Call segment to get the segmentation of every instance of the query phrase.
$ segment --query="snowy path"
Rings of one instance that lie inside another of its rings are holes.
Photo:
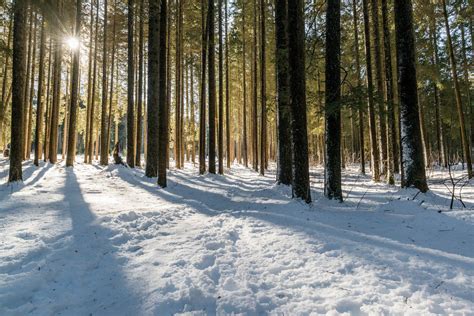
[[[474,183],[463,188],[463,199],[468,208],[448,212],[449,195],[444,186],[433,184],[431,193],[420,195],[411,190],[399,191],[349,171],[345,176],[347,203],[328,202],[321,198],[321,177],[314,177],[313,206],[290,200],[290,190],[273,185],[273,175],[264,178],[238,166],[227,176],[197,176],[191,168],[171,173],[167,190],[158,189],[154,179],[145,178],[142,172],[111,166],[107,168],[78,164],[74,169],[45,165],[38,169],[26,163],[24,184],[13,187],[0,184],[0,315],[163,315],[178,314],[205,315],[239,313],[250,315],[281,313],[294,315],[319,314],[466,314],[474,314]],[[4,183],[7,172],[6,161],[0,158],[0,182]]]

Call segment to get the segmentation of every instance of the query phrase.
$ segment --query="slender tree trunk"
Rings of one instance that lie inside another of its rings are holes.
[[[209,0],[208,5],[208,41],[209,45],[208,56],[209,62],[208,71],[209,117],[209,173],[215,174],[216,172],[215,160],[216,156],[216,128],[215,124],[216,112],[216,87],[215,64],[215,9],[214,0]]]
[[[257,34],[258,30],[257,19],[258,12],[257,7],[257,0],[254,0],[253,17],[253,65],[252,74],[253,72],[252,87],[253,96],[252,105],[252,164],[255,171],[258,171],[258,167],[259,163],[258,156],[258,69],[257,57],[258,47]]]
[[[94,4],[93,0],[91,0],[90,3],[90,31],[89,29],[90,35],[89,47],[88,70],[88,81],[87,100],[86,123],[86,132],[85,145],[84,162],[87,163],[91,160],[89,153],[89,145],[92,138],[90,134],[91,115],[92,101],[92,65],[93,55],[94,31]]]
[[[36,122],[35,135],[35,149],[34,164],[39,167],[39,161],[42,155],[42,149],[41,138],[43,131],[44,102],[43,97],[44,91],[44,87],[45,55],[46,48],[45,37],[46,37],[45,20],[44,15],[41,23],[40,48],[39,64],[38,83],[37,108]]]
[[[160,38],[162,34],[160,32],[160,4],[161,0],[151,0],[149,3],[149,35],[148,58],[148,109],[147,114],[148,118],[147,123],[147,139],[148,141],[145,174],[148,177],[156,177],[158,173],[159,143],[159,111],[161,106],[159,102],[160,88],[160,43]]]
[[[70,111],[69,116],[69,124],[68,140],[67,153],[66,166],[73,166],[75,160],[76,148],[77,115],[78,101],[78,97],[80,82],[79,74],[80,60],[80,50],[79,48],[74,51],[73,55],[72,72],[71,95]],[[75,32],[75,36],[80,42],[81,18],[82,4],[82,0],[76,0],[76,11]]]
[[[226,158],[227,168],[231,168],[231,153],[230,118],[230,101],[229,78],[229,55],[228,32],[228,0],[225,0],[225,81],[226,89],[225,104],[226,122],[225,127],[226,125]]]
[[[107,27],[108,19],[107,21],[108,11],[108,0],[104,0],[104,15],[103,30],[102,69],[102,89],[101,112],[101,121],[100,144],[100,164],[104,166],[108,164],[108,155],[107,130],[108,117],[107,116],[107,107],[108,103],[107,98],[108,93],[107,80],[107,68],[108,62],[107,39],[108,41],[107,32]]]
[[[363,0],[364,29],[365,39],[366,62],[367,74],[368,111],[369,119],[369,123],[371,150],[371,163],[372,179],[375,181],[380,181],[380,173],[379,152],[377,142],[376,124],[374,103],[373,94],[372,60],[370,42],[370,24],[369,19],[368,0]]]
[[[109,105],[107,131],[107,147],[109,147],[110,143],[110,137],[113,120],[114,115],[113,110],[113,103],[114,81],[115,58],[116,46],[116,0],[114,0],[114,14],[112,30],[112,38],[111,67],[109,95]],[[115,143],[119,141],[115,138]],[[108,153],[111,151],[107,148]]]
[[[61,93],[60,89],[61,83],[61,68],[63,51],[62,42],[60,38],[55,38],[55,49],[53,81],[53,89],[52,100],[50,132],[49,159],[52,164],[57,163],[58,139],[58,131],[59,115],[60,97]],[[58,15],[58,19],[60,19],[62,15],[62,4],[60,0],[57,6]]]
[[[127,100],[127,163],[131,168],[135,168],[135,142],[134,135],[135,137],[134,128],[135,119],[134,112],[134,43],[134,0],[128,0],[128,73]]]
[[[26,28],[28,0],[22,1],[15,1],[13,5],[14,14],[13,37],[13,49],[12,90],[11,137],[10,165],[9,172],[9,178],[8,182],[22,181],[23,128],[22,123],[24,104],[26,61],[26,48],[27,30]]]
[[[199,173],[204,175],[206,168],[206,83],[206,75],[207,53],[207,43],[209,23],[208,22],[208,18],[205,18],[205,0],[201,0],[202,27],[201,68],[201,80],[200,103],[200,124],[199,147]]]
[[[34,12],[34,8],[30,6],[28,10],[29,10],[29,26],[27,48],[28,46],[26,75],[25,80],[24,105],[22,121],[23,131],[22,136],[23,134],[22,149],[23,151],[22,156],[23,160],[26,160],[26,153],[28,133],[28,122],[29,102],[31,73],[33,43],[33,39],[34,29],[33,27],[36,23],[36,13]]]
[[[278,184],[290,185],[292,180],[292,154],[291,147],[292,143],[291,126],[291,114],[289,90],[289,67],[288,26],[288,7],[287,0],[277,0],[275,4],[275,23],[276,27],[275,31],[276,39],[276,57],[277,79],[277,97],[278,135],[277,177]]]
[[[341,0],[328,0],[326,19],[326,95],[325,107],[326,137],[325,196],[330,199],[336,199],[342,202],[341,173],[341,81],[341,74],[340,76],[341,61],[340,57],[341,53],[340,1]]]
[[[34,88],[35,79],[36,63],[36,59],[37,25],[38,20],[37,17],[37,12],[35,12],[34,19],[33,37],[32,52],[31,69],[29,98],[28,103],[29,108],[27,122],[27,126],[25,126],[25,132],[27,133],[25,138],[26,142],[25,149],[25,154],[24,159],[30,159],[31,151],[31,145],[32,141],[31,140],[33,120],[33,110]]]
[[[394,101],[395,101],[393,84],[392,57],[390,32],[389,23],[389,16],[387,4],[387,0],[382,0],[382,15],[383,35],[385,70],[385,96],[387,119],[387,130],[385,139],[387,143],[387,182],[392,185],[395,185],[394,174],[395,168],[398,164],[397,136],[396,131]]]
[[[53,67],[53,41],[51,35],[49,42],[48,65],[47,83],[46,108],[45,126],[44,141],[44,161],[46,162],[49,158],[49,144],[50,138],[51,116],[51,83]]]
[[[464,117],[463,106],[458,77],[457,70],[457,66],[456,59],[454,53],[448,16],[446,4],[446,0],[442,0],[443,13],[446,31],[448,47],[449,55],[451,66],[452,78],[453,76],[455,94],[457,110],[461,133],[461,141],[464,159],[467,165],[468,178],[471,179],[473,176],[471,155],[468,141],[467,137],[465,121]]]
[[[245,167],[248,167],[248,147],[247,124],[247,78],[246,55],[246,35],[245,2],[243,2],[242,13],[242,50],[243,80],[243,99],[242,118],[243,122],[242,135],[242,150],[243,160]]]
[[[89,139],[87,153],[88,151],[88,163],[92,163],[93,159],[94,137],[94,128],[95,114],[94,116],[95,108],[95,102],[97,82],[97,62],[98,56],[97,58],[98,52],[98,31],[99,9],[99,2],[97,2],[96,5],[95,31],[94,40],[94,55],[93,66],[92,83],[90,104],[89,121],[90,121],[89,128]]]
[[[357,8],[357,0],[353,0],[352,4],[353,12],[354,41],[356,57],[355,55],[356,62],[357,82],[357,88],[363,87],[362,86],[361,67],[360,62],[359,39],[359,26]],[[360,170],[362,174],[365,174],[365,146],[364,123],[364,112],[362,108],[362,102],[358,102],[359,106],[358,110],[359,130],[359,144],[360,166]],[[357,101],[362,101],[361,99]]]
[[[303,0],[288,1],[288,25],[293,26],[289,28],[289,53],[292,58],[290,58],[290,103],[292,110],[293,171],[292,180],[293,178],[292,192],[294,197],[304,199],[307,203],[311,202],[309,175],[308,145],[307,134],[306,105],[306,96],[305,59],[304,26],[304,4]]]
[[[260,146],[261,144],[260,155],[261,155],[260,162],[260,174],[264,176],[265,172],[267,159],[267,130],[266,97],[266,47],[266,16],[265,14],[266,4],[265,0],[260,0],[260,19],[261,27],[260,31],[261,37],[260,63],[261,77],[261,111],[261,139]]]
[[[160,21],[160,51],[159,62],[160,60],[159,69],[159,114],[158,112],[159,120],[159,146],[158,150],[159,154],[158,161],[158,185],[164,189],[167,185],[167,176],[166,172],[168,159],[166,150],[169,146],[169,110],[167,104],[167,59],[167,5],[167,0],[161,0]]]
[[[194,89],[194,54],[191,58],[190,73],[190,92],[191,98],[190,102],[191,110],[190,108],[191,118],[190,116],[191,124],[191,160],[194,166],[195,162],[195,154],[196,156],[195,147],[196,149],[195,138],[196,131],[195,128],[195,110]]]
[[[404,181],[401,187],[415,187],[425,193],[428,189],[426,179],[422,148],[418,106],[415,53],[415,35],[414,31],[412,5],[411,0],[397,0],[394,4],[396,32],[396,40],[398,63],[399,94],[400,104],[402,136],[403,160],[402,164],[404,171]]]
[[[218,50],[219,58],[218,62],[219,82],[219,89],[218,120],[218,173],[223,175],[224,171],[224,163],[223,159],[224,153],[224,119],[223,121],[224,115],[224,70],[223,63],[224,59],[223,50],[223,20],[222,13],[223,7],[222,2],[225,0],[219,0],[218,5],[218,16],[219,48],[219,52]]]

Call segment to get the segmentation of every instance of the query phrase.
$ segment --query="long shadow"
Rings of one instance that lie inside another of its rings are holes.
[[[389,231],[380,231],[372,232],[368,229],[360,231],[338,227],[335,223],[345,220],[337,217],[348,215],[340,212],[333,214],[325,211],[324,216],[316,216],[314,220],[308,221],[306,217],[301,218],[300,211],[305,210],[304,206],[295,204],[295,200],[282,203],[264,203],[265,210],[251,202],[237,202],[226,196],[207,191],[205,186],[198,186],[187,177],[174,175],[179,181],[179,186],[175,189],[172,181],[169,189],[162,190],[157,188],[151,183],[140,177],[129,177],[122,170],[121,179],[128,182],[132,185],[138,185],[152,194],[156,195],[171,203],[186,204],[204,214],[210,216],[226,213],[238,217],[252,217],[269,222],[277,226],[300,230],[312,235],[322,233],[326,236],[330,236],[336,240],[347,242],[358,242],[371,244],[375,247],[384,248],[403,253],[409,256],[418,256],[439,261],[462,268],[472,267],[474,255],[468,248],[462,249],[454,249],[447,243],[436,243],[432,241],[419,241],[415,244],[395,235]],[[473,226],[465,222],[443,214],[423,214],[433,217],[429,219],[444,223],[449,226],[456,227],[459,231],[466,232],[472,231]],[[356,216],[364,214],[376,218],[379,222],[390,219],[389,215],[380,212],[360,211],[354,211],[350,216]],[[474,244],[474,236],[470,235],[471,241],[466,240],[466,244]],[[309,213],[307,215],[311,217],[319,214]],[[361,256],[358,252],[354,251],[354,256]],[[234,192],[235,196],[239,196],[239,192]],[[241,197],[247,197],[243,193]],[[206,196],[205,200],[200,198]]]
[[[73,257],[72,260],[65,260],[65,267],[58,272],[59,278],[64,282],[71,283],[71,287],[77,297],[75,306],[69,305],[64,312],[73,308],[80,314],[86,315],[109,314],[133,315],[139,313],[136,308],[140,306],[138,295],[134,292],[124,269],[125,258],[120,258],[117,253],[117,247],[111,243],[110,239],[115,233],[95,222],[96,217],[92,212],[89,205],[84,199],[82,191],[72,168],[66,168],[66,175],[65,184],[62,190],[67,211],[71,219],[72,228],[71,233],[71,243],[69,247],[63,250],[59,257]],[[67,294],[63,300],[67,300]]]

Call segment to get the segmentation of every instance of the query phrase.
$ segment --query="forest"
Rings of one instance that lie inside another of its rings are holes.
[[[474,309],[474,163],[474,0],[0,0],[0,314],[5,315],[128,315],[405,314],[471,314]]]

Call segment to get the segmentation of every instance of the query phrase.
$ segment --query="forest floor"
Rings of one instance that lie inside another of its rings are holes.
[[[236,165],[224,176],[200,175],[189,163],[184,170],[171,170],[168,189],[161,189],[139,169],[133,170],[113,165],[106,167],[79,163],[73,168],[65,168],[63,164],[42,164],[38,169],[29,162],[24,163],[24,183],[7,185],[8,164],[4,158],[0,158],[0,315],[222,315],[234,313],[246,315],[271,314],[303,315],[310,314],[473,314],[474,307],[474,183],[460,182],[465,209],[458,200],[449,211],[450,193],[443,183],[448,177],[447,172],[430,172],[430,192],[418,195],[416,190],[403,190],[370,181],[370,177],[359,175],[355,167],[346,169],[343,176],[345,203],[327,201],[322,195],[323,169],[312,169],[312,205],[291,199],[291,190],[274,184],[274,171],[263,177],[252,171]]]

